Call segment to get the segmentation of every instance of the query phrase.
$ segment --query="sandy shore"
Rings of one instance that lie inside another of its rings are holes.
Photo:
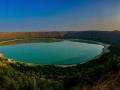
[[[0,45],[1,44],[9,42],[12,42],[18,40],[25,40],[23,39],[13,39],[15,40],[10,40],[0,41]]]

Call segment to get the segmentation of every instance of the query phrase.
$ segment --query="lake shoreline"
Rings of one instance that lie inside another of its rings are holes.
[[[96,44],[104,46],[103,50],[102,50],[101,54],[98,55],[92,58],[91,58],[85,62],[80,63],[76,64],[36,64],[32,63],[22,62],[11,59],[7,58],[9,59],[5,61],[12,63],[17,63],[17,62],[21,63],[25,63],[29,65],[52,65],[60,67],[65,67],[63,68],[68,67],[70,67],[75,66],[79,64],[83,64],[88,62],[92,60],[100,58],[104,53],[106,53],[110,52],[109,48],[110,46],[111,45],[100,42],[90,40],[76,39],[68,39],[66,40],[78,41],[79,42],[81,40],[86,42],[87,43],[86,41],[88,41],[88,43],[91,42],[94,44]],[[15,39],[18,40],[23,40],[21,39]],[[63,39],[61,40],[65,40],[67,39]],[[11,41],[11,40],[10,39],[10,41]]]
[[[63,68],[68,67],[72,67],[77,65],[86,63],[92,60],[98,59],[99,58],[106,53],[110,52],[109,46],[110,48],[111,45],[110,44],[106,44],[101,42],[91,41],[93,42],[97,43],[96,44],[104,46],[103,50],[102,50],[101,54],[98,55],[90,59],[86,62],[75,64],[62,65],[56,65],[54,66],[65,67]],[[86,40],[84,41],[88,41],[90,40]],[[81,40],[82,40],[82,39],[81,38]]]

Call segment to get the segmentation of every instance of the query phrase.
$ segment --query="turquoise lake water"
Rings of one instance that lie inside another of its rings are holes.
[[[43,64],[76,64],[86,62],[92,58],[102,53],[104,46],[96,44],[82,42],[78,42],[66,40],[62,40],[64,41],[56,42],[38,42],[18,44],[8,45],[0,46],[0,53],[2,53],[7,57],[13,59],[17,61],[28,62],[28,63]]]

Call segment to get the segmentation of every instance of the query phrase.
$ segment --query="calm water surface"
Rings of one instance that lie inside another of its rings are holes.
[[[65,40],[58,42],[45,42],[29,43],[18,44],[8,45],[0,46],[0,53],[2,53],[6,56],[15,60],[18,61],[33,63],[38,64],[73,64],[85,62],[94,57],[102,53],[104,46],[95,44],[90,44],[83,42],[76,42]]]

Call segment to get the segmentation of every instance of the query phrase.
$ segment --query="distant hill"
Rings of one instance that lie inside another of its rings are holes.
[[[98,40],[96,41],[101,41],[101,40],[108,43],[114,43],[118,44],[119,41],[120,43],[120,31],[70,31],[72,32],[67,32],[64,34],[64,38],[79,38],[83,39],[96,40],[94,41]]]
[[[101,41],[101,40],[107,43],[113,43],[118,44],[119,41],[120,43],[120,31],[68,31],[64,32],[0,32],[0,40],[12,39],[21,38],[75,38],[86,39],[90,40]]]

